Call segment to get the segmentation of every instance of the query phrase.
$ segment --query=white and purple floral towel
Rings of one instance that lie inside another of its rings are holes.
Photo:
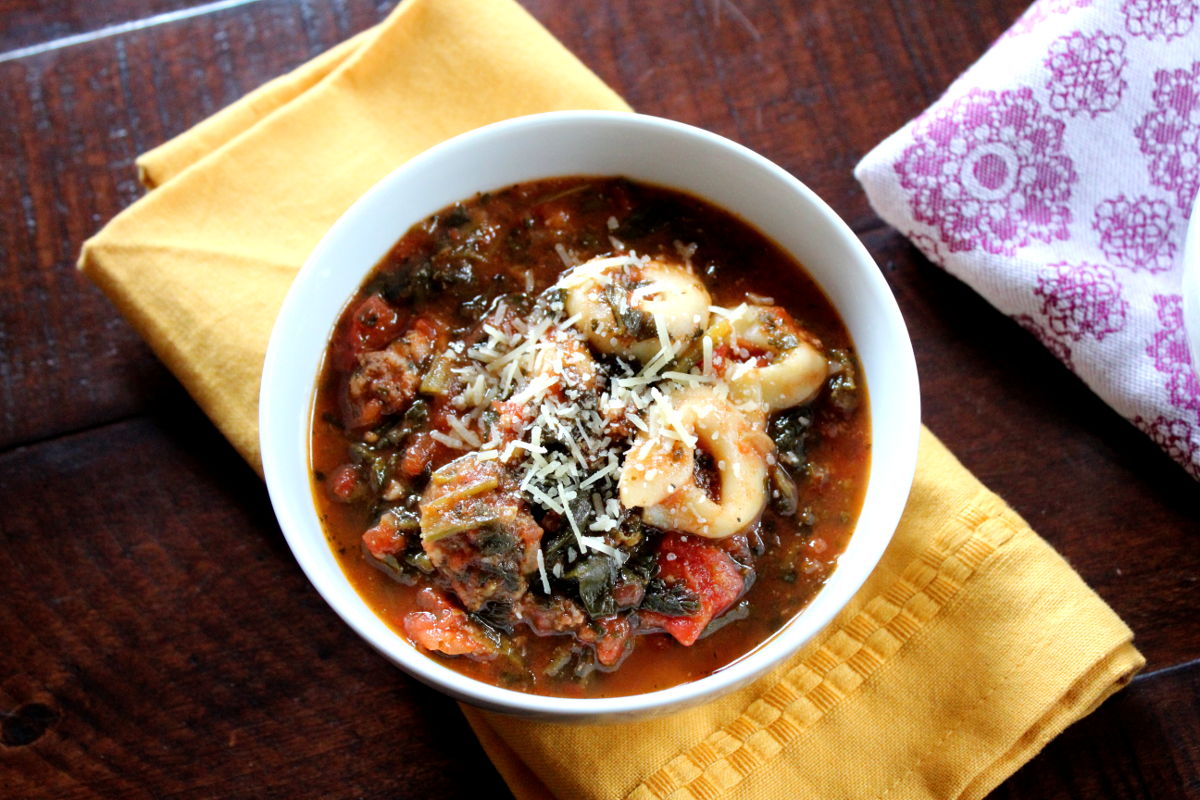
[[[1200,478],[1200,389],[1183,328],[1181,294],[1183,241],[1200,178],[1200,0],[1039,0],[928,110],[872,150],[855,170],[879,216],[904,233],[932,261],[963,280],[1030,331],[1107,402],[1156,441],[1194,477]]]

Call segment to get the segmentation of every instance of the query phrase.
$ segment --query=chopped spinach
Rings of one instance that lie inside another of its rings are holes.
[[[504,247],[509,258],[514,260],[523,257],[531,247],[532,239],[526,228],[522,228],[513,228],[508,231],[504,239]]]
[[[416,571],[399,561],[395,556],[389,555],[382,558],[376,558],[363,546],[362,551],[368,563],[377,568],[393,580],[404,585],[415,585],[418,579],[418,575]]]
[[[606,555],[594,553],[581,558],[563,577],[576,582],[579,598],[586,612],[593,618],[606,616],[616,613],[617,605],[612,595],[612,590],[615,584],[616,574],[614,562]]]
[[[352,462],[356,465],[362,465],[370,462],[375,455],[375,451],[371,446],[361,442],[356,441],[349,444],[347,448]]]
[[[515,623],[512,604],[504,602],[489,602],[471,615],[488,627],[510,633],[514,630]]]
[[[612,593],[617,609],[621,611],[634,609],[640,606],[645,594],[647,580],[631,570],[621,568],[618,573]]]
[[[431,296],[431,265],[428,260],[408,258],[395,269],[382,271],[364,287],[364,293],[380,293],[385,299],[394,305],[399,305],[411,300],[422,302]]]
[[[415,568],[425,574],[431,574],[436,570],[429,556],[424,551],[406,552],[404,559],[405,563]]]
[[[859,404],[861,395],[859,389],[857,378],[857,369],[853,357],[847,350],[835,349],[830,352],[830,361],[833,367],[833,376],[829,379],[830,397],[832,404],[844,413],[849,413],[855,410]]]
[[[638,340],[646,338],[655,332],[652,316],[645,312],[634,308],[625,308],[616,318],[621,326],[630,337]]]
[[[400,419],[389,426],[382,432],[376,445],[377,448],[396,448],[403,444],[407,437],[426,424],[429,412],[429,406],[426,400],[418,398],[413,401]]]
[[[802,470],[807,464],[806,446],[812,423],[812,410],[806,406],[781,413],[771,421],[768,432],[776,445],[779,460],[791,470]]]
[[[408,259],[396,269],[383,272],[366,286],[366,290],[377,292],[394,305],[423,305],[438,293],[449,290],[472,287],[476,281],[472,264],[484,258],[474,246],[474,241],[469,239],[454,246],[440,250],[431,257]]]
[[[799,493],[795,482],[783,467],[779,464],[775,464],[770,469],[771,503],[773,509],[782,516],[790,516],[795,514],[799,503]]]
[[[571,501],[569,509],[577,528],[581,531],[587,532],[597,516],[591,502],[590,497],[581,492],[578,497]]]
[[[641,310],[629,306],[625,299],[625,288],[615,285],[608,285],[601,291],[602,299],[608,307],[613,319],[626,335],[636,340],[647,338],[655,332],[653,320],[649,314]]]
[[[542,301],[549,307],[562,307],[566,301],[566,291],[563,289],[550,289],[543,293],[541,297]]]
[[[700,610],[700,602],[698,596],[682,583],[675,583],[669,584],[657,578],[649,581],[641,607],[646,610],[656,612],[667,616],[678,617],[693,615]]]
[[[547,565],[560,561],[565,562],[568,549],[576,540],[574,534],[564,523],[562,527],[553,533],[547,532],[543,535],[542,546],[543,556]],[[545,524],[545,517],[542,522]]]
[[[475,282],[475,278],[473,262],[479,260],[480,256],[472,250],[464,246],[450,251],[445,251],[434,256],[431,271],[431,279],[436,288],[443,291],[458,287],[472,287]]]
[[[476,540],[476,545],[480,553],[484,556],[494,556],[503,555],[511,552],[517,548],[518,544],[514,535],[502,527],[493,525],[488,525],[479,530]]]
[[[572,671],[574,676],[581,684],[585,684],[591,676],[598,669],[594,652],[591,648],[586,648],[576,652],[574,667]]]
[[[378,493],[387,485],[392,468],[393,454],[381,454],[373,456],[368,465],[368,482],[373,492]]]
[[[627,561],[622,570],[639,578],[644,582],[648,582],[655,572],[657,565],[657,554],[650,548],[639,548]]]
[[[406,533],[417,533],[420,529],[420,521],[418,515],[411,510],[399,508],[394,508],[387,511],[393,518],[393,523],[396,529]]]

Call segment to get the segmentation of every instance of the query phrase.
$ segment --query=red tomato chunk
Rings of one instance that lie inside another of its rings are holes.
[[[389,556],[396,556],[405,550],[407,543],[407,537],[398,527],[394,516],[390,514],[384,514],[378,523],[363,534],[363,543],[370,554],[377,559],[383,559]]]
[[[329,476],[328,489],[333,499],[339,502],[348,503],[355,501],[363,494],[364,487],[362,483],[358,468],[352,464],[343,464],[335,469]]]
[[[732,557],[720,547],[696,536],[685,536],[672,533],[663,536],[659,547],[658,577],[667,584],[682,583],[699,598],[700,608],[694,615],[674,617],[651,611],[643,611],[640,616],[643,627],[663,629],[685,646],[694,644],[711,621],[729,609],[745,590],[745,581],[741,571]]]
[[[489,661],[495,658],[499,648],[497,643],[482,626],[472,621],[464,611],[456,607],[439,591],[430,587],[420,589],[417,599],[420,610],[406,614],[403,619],[403,627],[407,635],[421,647],[453,656],[466,656],[474,660]]]

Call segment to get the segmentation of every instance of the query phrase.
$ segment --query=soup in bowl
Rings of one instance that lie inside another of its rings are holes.
[[[261,413],[264,469],[284,534],[316,588],[359,633],[402,668],[459,698],[496,710],[559,719],[611,719],[668,712],[745,684],[811,638],[851,597],[878,560],[898,520],[913,474],[918,424],[915,367],[902,320],[876,266],[842,222],[796,179],[744,148],[695,128],[638,115],[568,111],[508,121],[456,138],[413,160],[365,195],[329,232],[300,273],[277,322],[264,371]]]

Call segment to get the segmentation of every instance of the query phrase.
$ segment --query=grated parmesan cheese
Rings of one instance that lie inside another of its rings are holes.
[[[544,557],[541,548],[537,549],[536,554],[537,564],[540,576],[542,587],[545,594],[549,595],[551,592],[544,561]]]
[[[561,242],[555,244],[555,249],[564,266],[568,268],[575,266],[577,262]]]
[[[465,426],[457,417],[451,416],[446,417],[447,422],[457,435],[460,440],[477,449],[481,447],[483,443],[476,434]]]
[[[728,399],[729,387],[717,378],[714,335],[704,335],[699,342],[701,359],[690,358],[691,368],[679,367],[679,351],[690,344],[673,341],[665,312],[657,307],[664,286],[656,280],[636,286],[627,296],[629,307],[642,307],[653,319],[658,349],[646,363],[620,358],[611,361],[607,372],[592,373],[578,346],[586,343],[586,333],[577,327],[583,314],[566,315],[561,291],[609,281],[651,259],[631,251],[578,263],[574,254],[560,243],[555,249],[567,269],[552,286],[536,297],[532,310],[516,310],[499,299],[483,321],[480,341],[462,351],[453,372],[464,388],[450,401],[455,413],[445,416],[448,431],[431,431],[433,439],[457,450],[475,449],[482,460],[500,460],[514,472],[520,492],[529,503],[564,517],[575,542],[567,551],[568,563],[587,553],[600,554],[620,566],[628,555],[604,537],[619,527],[626,510],[620,503],[618,482],[624,458],[638,446],[652,447],[659,436],[694,448],[699,442],[672,401],[675,392],[687,386],[712,385],[717,396]],[[709,313],[733,322],[751,307],[744,303],[731,310],[712,306]],[[550,591],[545,555],[538,549],[538,574],[544,591]],[[613,429],[614,424],[640,433],[635,443]],[[587,520],[577,517],[578,498],[588,499]],[[738,363],[730,377],[743,375],[757,362]],[[690,259],[696,246],[675,243],[682,257]],[[525,272],[525,289],[533,293],[533,273]],[[707,324],[707,315],[695,315],[692,321],[697,327]],[[556,559],[551,571],[561,579],[562,561]],[[591,374],[595,383],[579,386],[580,376]],[[658,476],[659,470],[651,467],[643,477],[648,481]],[[743,403],[757,410],[760,399]],[[701,417],[714,409],[698,409]],[[749,301],[769,299],[746,295]]]
[[[440,431],[434,430],[428,432],[431,438],[449,447],[460,450],[465,450],[469,449],[465,443],[457,437],[449,436]]]

